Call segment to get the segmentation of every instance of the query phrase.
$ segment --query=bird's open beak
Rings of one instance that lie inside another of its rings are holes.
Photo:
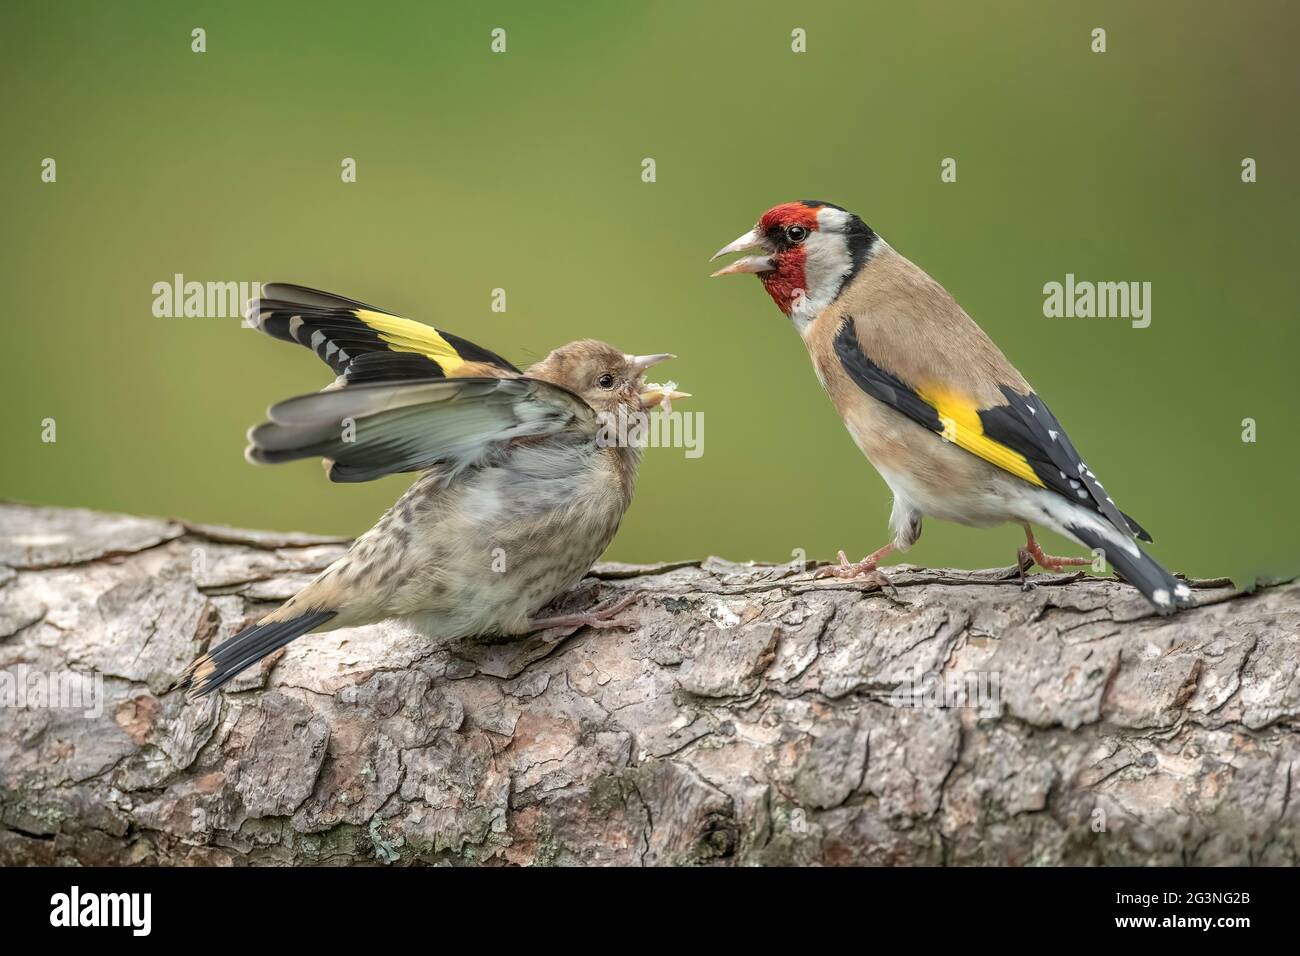
[[[649,355],[639,356],[629,355],[625,356],[633,376],[638,376],[642,374],[648,369],[662,362],[676,358],[676,354],[668,353],[660,353]]]
[[[688,393],[676,391],[674,383],[670,382],[662,385],[657,383],[645,383],[638,394],[639,399],[644,409],[648,410],[662,404],[669,409],[673,400],[691,397]],[[636,376],[640,376],[649,368],[664,361],[675,358],[674,354],[668,352],[643,356],[628,356],[629,366]]]
[[[711,274],[711,277],[736,274],[755,273],[762,273],[774,270],[776,265],[770,255],[743,257]],[[768,240],[756,227],[725,246],[712,256],[710,261],[729,254],[748,251],[760,248],[770,253],[771,246]]]
[[[643,409],[648,410],[661,405],[670,410],[673,401],[691,397],[690,393],[675,390],[675,383],[670,382],[663,385],[648,383],[638,395]]]

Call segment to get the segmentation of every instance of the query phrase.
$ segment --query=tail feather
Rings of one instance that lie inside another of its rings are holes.
[[[194,700],[207,695],[274,651],[335,617],[338,611],[318,608],[286,619],[270,621],[266,619],[243,630],[216,648],[199,657],[188,666],[175,686],[187,688],[187,698]]]
[[[1139,541],[1151,543],[1154,541],[1149,532],[1144,528],[1131,516],[1121,511],[1121,514],[1126,521],[1132,534],[1137,537]]]
[[[1167,615],[1178,609],[1192,605],[1191,591],[1186,583],[1177,579],[1166,569],[1133,542],[1120,543],[1092,527],[1083,525],[1069,525],[1064,529],[1087,547],[1102,550],[1105,558],[1124,580],[1138,589],[1160,614]]]

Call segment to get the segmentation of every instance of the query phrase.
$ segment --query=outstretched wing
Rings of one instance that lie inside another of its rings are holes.
[[[938,389],[913,388],[872,361],[863,351],[851,317],[846,317],[835,337],[835,353],[848,376],[863,391],[952,443],[1029,483],[1056,491],[1076,504],[1098,512],[1122,532],[1150,542],[1150,535],[1133,519],[1121,512],[1085,463],[1054,416],[1038,396],[1031,392],[1021,393],[1005,385],[1000,388],[1006,403],[982,407],[963,395]]]
[[[317,456],[326,459],[330,480],[338,482],[368,481],[389,474],[422,470],[438,465],[446,467],[448,476],[491,459],[515,440],[550,435],[570,429],[576,435],[596,432],[596,414],[582,399],[560,387],[536,379],[516,378],[458,378],[419,382],[359,385],[301,396],[279,403],[268,410],[270,421],[251,429],[246,457],[256,463],[276,463]]]
[[[355,300],[291,284],[270,282],[262,287],[262,296],[249,305],[248,320],[266,333],[281,340],[298,343],[311,349],[351,386],[362,383],[452,377],[490,377],[505,374],[516,374],[520,371],[503,358],[460,337],[396,315]]]

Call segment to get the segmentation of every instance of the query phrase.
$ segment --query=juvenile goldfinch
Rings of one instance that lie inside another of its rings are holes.
[[[803,338],[817,375],[860,449],[887,482],[894,496],[890,542],[854,565],[840,552],[840,566],[822,570],[845,578],[863,574],[888,583],[876,566],[888,553],[907,550],[921,535],[923,515],[981,527],[1013,521],[1023,524],[1028,541],[1018,554],[1022,569],[1031,559],[1046,570],[1091,563],[1087,558],[1059,558],[1042,553],[1030,526],[1037,523],[1097,550],[1164,615],[1191,603],[1190,589],[1143,551],[1136,542],[1152,540],[1137,522],[1122,513],[1080,456],[1059,423],[1022,376],[941,285],[884,241],[857,216],[828,202],[804,201],[781,204],[763,213],[756,226],[713,256],[754,251],[712,275],[757,274],[765,289]]]
[[[485,634],[517,635],[543,629],[610,626],[629,599],[592,612],[537,618],[538,611],[581,580],[614,536],[631,499],[642,450],[636,443],[611,441],[606,416],[647,412],[661,402],[689,396],[642,382],[645,370],[673,355],[630,356],[602,342],[587,339],[562,346],[523,373],[497,355],[457,337],[349,299],[291,285],[271,284],[250,308],[249,319],[268,334],[312,348],[339,378],[323,391],[283,401],[269,409],[269,421],[250,430],[247,457],[255,463],[273,463],[320,456],[332,482],[366,481],[397,472],[422,473],[394,506],[342,556],[284,605],[193,662],[178,681],[192,699],[209,693],[261,659],[304,633],[349,627],[397,617],[438,642]]]

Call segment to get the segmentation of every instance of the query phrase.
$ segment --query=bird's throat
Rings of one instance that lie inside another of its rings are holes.
[[[796,247],[785,251],[775,257],[776,269],[760,274],[763,286],[783,313],[789,317],[801,298],[806,298],[809,294],[806,286],[805,263],[805,251]]]

